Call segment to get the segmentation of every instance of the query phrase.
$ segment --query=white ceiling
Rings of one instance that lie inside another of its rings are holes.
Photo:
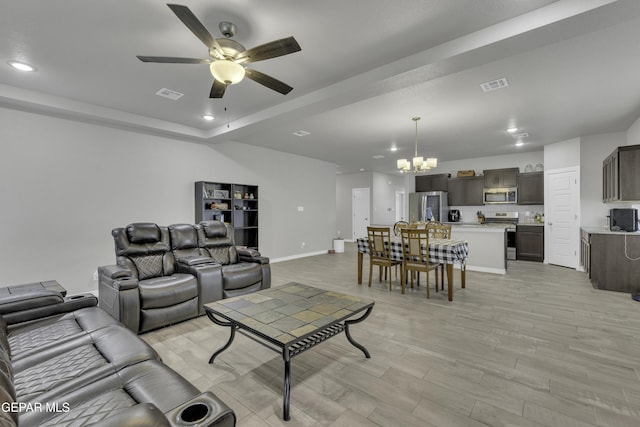
[[[136,55],[207,58],[207,50],[162,1],[23,0],[4,2],[0,19],[0,105],[210,144],[236,141],[336,163],[338,173],[356,172],[361,169],[394,173],[397,158],[412,157],[416,131],[410,117],[419,116],[419,153],[442,161],[541,150],[543,145],[583,135],[626,130],[640,114],[640,5],[637,0],[323,0],[288,0],[182,1],[217,38],[219,21],[231,21],[240,28],[234,39],[249,48],[279,38],[295,36],[303,51],[251,65],[295,88],[286,97],[247,79],[227,89],[224,99],[208,99],[212,78],[206,65],[140,63]],[[505,76],[511,86],[484,94],[479,84]],[[505,131],[511,124],[530,134],[522,147],[514,147],[514,138]],[[21,73],[5,64],[10,60],[21,60],[37,67],[37,72]],[[175,102],[154,95],[165,87],[185,94]],[[312,133],[302,138],[292,134],[300,129]],[[210,113],[217,119],[207,123],[200,116]],[[388,150],[393,144],[400,149],[395,154]]]

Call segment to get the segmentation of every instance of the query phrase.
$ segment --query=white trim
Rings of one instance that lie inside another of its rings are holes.
[[[488,273],[495,274],[499,274],[503,275],[507,274],[507,270],[505,269],[495,268],[485,267],[473,266],[467,265],[466,268],[467,271],[472,271]],[[453,266],[457,269],[459,269],[460,268],[456,265]]]
[[[270,263],[275,263],[292,260],[311,256],[322,255],[326,254],[329,252],[326,250],[322,251],[320,251],[294,255],[283,257],[272,259],[270,259]]]

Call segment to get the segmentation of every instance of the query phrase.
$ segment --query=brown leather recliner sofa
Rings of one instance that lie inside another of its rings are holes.
[[[185,320],[204,314],[203,304],[238,295],[270,288],[271,278],[269,259],[260,255],[256,250],[235,247],[232,226],[218,221],[205,221],[198,224],[176,224],[166,227],[151,223],[135,223],[113,230],[117,265],[99,266],[99,303],[102,308],[134,332],[140,333]]]
[[[211,392],[201,392],[177,373],[162,363],[158,354],[150,346],[96,305],[97,299],[89,293],[64,298],[60,292],[47,289],[33,289],[27,284],[23,292],[13,293],[0,289],[0,426],[57,426],[84,425],[124,427],[129,426],[235,426],[235,414]]]

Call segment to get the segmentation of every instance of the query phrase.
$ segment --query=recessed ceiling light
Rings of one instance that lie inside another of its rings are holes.
[[[203,115],[202,117],[204,120],[211,121],[215,119],[216,118],[212,115]]]
[[[511,127],[507,129],[507,132],[512,133],[514,133],[518,131],[518,128],[516,127]]]
[[[375,159],[380,159],[384,158],[384,155],[373,155],[375,156],[371,156]]]
[[[293,134],[300,137],[310,135],[310,132],[309,132],[302,130],[298,130],[300,131],[293,132]]]
[[[360,171],[365,171],[365,169],[363,168],[361,168]]]
[[[18,70],[27,72],[31,72],[36,70],[36,68],[28,64],[21,62],[12,60],[7,62],[10,66]]]
[[[524,145],[524,142],[520,141],[517,141],[515,144],[515,146],[519,147]]]
[[[395,152],[399,149],[395,146],[392,146],[390,149],[391,152]]]

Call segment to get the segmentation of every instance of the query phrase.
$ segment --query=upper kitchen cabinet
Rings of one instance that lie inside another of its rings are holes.
[[[603,161],[602,197],[604,202],[632,201],[636,201],[640,200],[640,145],[620,146]]]
[[[415,177],[415,191],[418,192],[443,191],[448,191],[448,179],[450,176],[450,174],[434,174],[430,175],[421,175]]]
[[[449,206],[476,206],[483,205],[483,192],[484,178],[481,176],[475,176],[473,177],[462,177],[449,179],[448,184],[448,188]]]
[[[518,174],[518,205],[544,205],[544,172],[534,172],[530,173]]]
[[[484,188],[508,188],[517,186],[517,180],[519,169],[517,168],[507,168],[503,169],[483,170],[484,180]]]

